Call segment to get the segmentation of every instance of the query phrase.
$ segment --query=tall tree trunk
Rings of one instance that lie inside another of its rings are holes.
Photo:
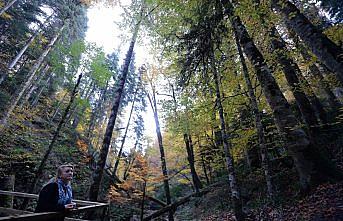
[[[206,167],[206,163],[204,157],[205,154],[204,153],[202,147],[203,147],[200,142],[200,135],[198,138],[198,145],[200,150],[201,162],[202,167],[205,177],[207,186],[208,184],[209,186],[210,182],[208,174]]]
[[[119,164],[123,149],[127,135],[130,124],[131,119],[134,108],[136,95],[137,94],[137,90],[136,89],[134,96],[134,97],[131,108],[129,115],[129,116],[125,130],[122,140],[120,148],[118,152],[116,161],[114,167],[113,171],[113,175],[116,176],[117,171]]]
[[[144,180],[143,187],[143,191],[141,204],[140,219],[141,221],[143,220],[144,212],[145,194],[146,196],[146,180]]]
[[[307,92],[308,90],[308,97],[313,106],[317,113],[319,118],[322,123],[327,123],[327,114],[325,109],[321,102],[314,92],[310,84],[304,76],[305,75],[299,74],[298,76],[299,80]]]
[[[170,205],[171,203],[171,196],[169,187],[168,176],[168,172],[166,162],[162,137],[158,115],[157,108],[157,104],[155,94],[155,90],[156,89],[152,88],[152,96],[151,98],[149,94],[148,97],[151,107],[153,111],[157,137],[160,153],[161,165],[162,169],[162,173],[164,177],[163,184],[164,182],[164,187],[166,199],[167,204]],[[174,219],[173,215],[174,211],[170,210],[168,215],[168,219],[169,221],[173,221]]]
[[[99,116],[99,113],[102,111],[100,110],[103,105],[107,91],[108,87],[108,80],[106,83],[105,89],[104,87],[101,91],[101,94],[98,101],[96,106],[92,112],[90,120],[89,126],[86,136],[90,141],[92,139],[93,131],[95,127],[96,122]]]
[[[264,58],[255,45],[252,39],[249,35],[245,27],[238,16],[234,16],[233,7],[229,0],[222,0],[225,10],[225,12],[230,18],[234,31],[238,38],[244,52],[254,67],[256,74],[268,103],[273,112],[276,125],[281,133],[286,139],[289,154],[293,159],[299,175],[301,187],[303,191],[308,191],[312,184],[325,181],[330,177],[337,179],[342,179],[340,174],[335,170],[325,156],[324,157],[315,146],[310,144],[310,140],[304,131],[299,125],[298,121],[293,114],[288,103],[272,75],[270,70],[267,65]]]
[[[42,85],[40,89],[35,96],[35,97],[32,102],[31,105],[33,107],[37,104],[42,93],[46,87],[46,85],[48,85],[51,79],[51,75],[50,75],[43,85]]]
[[[41,81],[45,76],[46,73],[50,67],[49,65],[46,65],[42,71],[42,72],[39,76],[35,81],[35,84],[33,84],[26,94],[20,105],[24,105],[30,98],[32,94],[37,88],[39,85]]]
[[[312,52],[329,70],[335,74],[343,85],[343,50],[328,38],[305,17],[296,6],[287,0],[272,0],[272,4],[275,9],[281,14],[284,21],[287,27],[295,32]]]
[[[191,136],[187,134],[184,134],[184,140],[186,147],[187,153],[187,157],[189,164],[191,172],[193,184],[194,184],[195,191],[198,192],[202,187],[201,181],[200,180],[195,169],[194,151],[194,148],[192,143]]]
[[[33,42],[35,39],[41,32],[44,27],[42,28],[38,28],[35,32],[30,38],[26,44],[24,46],[13,60],[12,60],[8,66],[8,69],[13,69],[15,65],[19,60],[28,48]],[[48,23],[53,16],[51,14],[45,21],[45,23]]]
[[[50,122],[52,122],[55,118],[59,112],[60,109],[63,103],[66,98],[68,93],[65,93],[61,100],[59,101],[56,108],[49,121]]]
[[[90,201],[97,201],[99,193],[105,165],[112,136],[112,134],[116,120],[120,103],[128,73],[129,65],[131,61],[132,56],[134,47],[137,37],[141,21],[141,19],[136,25],[132,36],[129,49],[127,53],[121,75],[116,89],[114,95],[114,101],[108,123],[106,129],[102,145],[100,152],[100,156],[96,164],[96,169],[93,175],[93,181],[90,187],[89,196]]]
[[[206,180],[207,185],[211,184],[210,183],[209,177],[207,172],[206,165],[204,157],[204,154],[201,154],[201,161],[203,170]]]
[[[302,74],[298,66],[292,59],[287,56],[286,48],[286,44],[278,33],[275,27],[270,27],[267,31],[269,36],[268,37],[269,40],[267,44],[269,45],[268,50],[269,48],[269,53],[275,54],[276,60],[280,66],[284,73],[289,86],[294,96],[303,118],[306,123],[310,129],[311,132],[314,132],[316,127],[318,126],[318,122],[315,114],[315,110],[313,109],[311,104],[304,91],[299,80],[298,76]],[[275,62],[273,66],[276,66]]]
[[[124,172],[123,175],[123,180],[127,180],[128,176],[129,178],[129,173],[134,162],[136,158],[135,153],[136,148],[138,144],[138,140],[136,140],[133,150],[132,156],[130,160],[130,157]]]
[[[37,71],[52,48],[64,29],[65,25],[56,33],[56,34],[52,39],[45,49],[44,51],[35,63],[28,74],[28,79],[20,86],[20,90],[17,92],[13,98],[12,102],[10,102],[9,106],[5,112],[5,113],[1,120],[0,124],[6,125],[8,119],[21,98],[28,87],[29,88],[32,84],[33,80]]]
[[[28,187],[27,192],[29,193],[33,193],[40,177],[43,173],[44,168],[50,154],[59,136],[61,130],[67,118],[67,116],[76,97],[83,73],[79,74],[79,75],[76,83],[71,94],[70,100],[68,106],[67,106],[61,119],[50,143],[39,165],[32,182],[30,186]],[[26,198],[23,203],[21,207],[24,210],[27,206],[28,202],[28,198]]]
[[[13,4],[17,2],[17,0],[13,0],[9,2],[8,1],[7,5],[3,6],[5,7],[1,9],[0,12],[0,16],[8,10]]]
[[[245,58],[244,58],[241,46],[240,46],[238,38],[236,34],[234,35],[237,47],[237,49],[242,68],[243,75],[247,86],[249,96],[251,107],[255,117],[255,126],[257,130],[257,134],[258,136],[260,153],[261,157],[262,167],[264,171],[267,187],[268,196],[273,199],[273,188],[270,170],[268,157],[267,152],[266,143],[264,135],[264,128],[263,126],[261,114],[259,110],[257,100],[250,78],[247,66],[245,62]]]
[[[231,191],[231,197],[235,216],[238,221],[242,221],[246,218],[242,210],[242,204],[240,195],[240,191],[237,183],[235,171],[233,158],[230,152],[231,146],[228,139],[226,125],[224,116],[224,112],[221,100],[222,100],[220,90],[220,77],[217,71],[216,64],[214,60],[214,54],[212,51],[211,63],[212,67],[216,93],[216,106],[218,110],[220,122],[220,127],[223,144],[226,162],[229,178],[229,184]]]
[[[319,69],[315,64],[311,64],[309,67],[310,73],[310,75],[314,78],[315,82],[322,90],[325,94],[325,96],[327,99],[331,108],[333,109],[337,109],[341,106],[336,97],[330,88],[330,86]],[[307,50],[301,43],[296,43],[297,47],[300,49],[300,53],[302,57],[303,57],[305,61],[310,60],[312,60],[311,56]],[[293,39],[296,38],[295,36]]]

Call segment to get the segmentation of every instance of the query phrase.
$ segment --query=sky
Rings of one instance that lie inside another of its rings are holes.
[[[124,57],[129,46],[128,43],[124,43],[120,38],[121,30],[117,26],[116,22],[118,22],[122,19],[121,15],[122,11],[119,6],[114,7],[110,8],[103,5],[98,5],[90,8],[87,13],[88,19],[88,29],[86,33],[86,41],[96,43],[97,46],[103,47],[105,53],[109,54],[116,50],[120,49],[120,54],[119,65],[123,64]],[[145,127],[146,128],[145,133],[149,136],[155,138],[155,127],[153,115],[149,105],[147,108],[148,111],[143,115]],[[142,46],[143,45],[136,44],[134,49],[136,54],[136,67],[138,67],[144,63],[146,63],[146,59],[144,59],[147,49]],[[134,140],[128,140],[128,145],[125,145],[127,150],[131,147],[133,147],[129,144],[134,144]],[[131,105],[129,105],[125,110],[128,115]],[[125,120],[123,120],[125,126],[127,121],[128,116],[127,115]]]

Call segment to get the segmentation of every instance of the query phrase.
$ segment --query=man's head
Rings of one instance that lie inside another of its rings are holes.
[[[73,165],[69,164],[64,164],[66,165],[62,165],[58,167],[57,174],[57,178],[60,178],[63,182],[68,183],[72,180],[73,176],[73,172],[74,168]]]

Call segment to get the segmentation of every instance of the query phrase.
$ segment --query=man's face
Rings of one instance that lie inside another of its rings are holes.
[[[73,176],[73,168],[71,167],[63,167],[61,171],[62,173],[61,172],[61,177],[59,177],[63,180],[61,181],[67,182],[72,180]]]

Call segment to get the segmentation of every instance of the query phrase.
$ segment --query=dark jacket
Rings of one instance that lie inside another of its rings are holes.
[[[58,188],[58,184],[55,182],[51,183],[50,183],[43,187],[39,194],[39,197],[36,209],[35,210],[36,213],[43,212],[61,212],[65,210],[65,209],[64,205],[62,205],[58,204],[59,196]],[[63,218],[54,219],[54,221],[63,221],[65,217],[61,217]]]

